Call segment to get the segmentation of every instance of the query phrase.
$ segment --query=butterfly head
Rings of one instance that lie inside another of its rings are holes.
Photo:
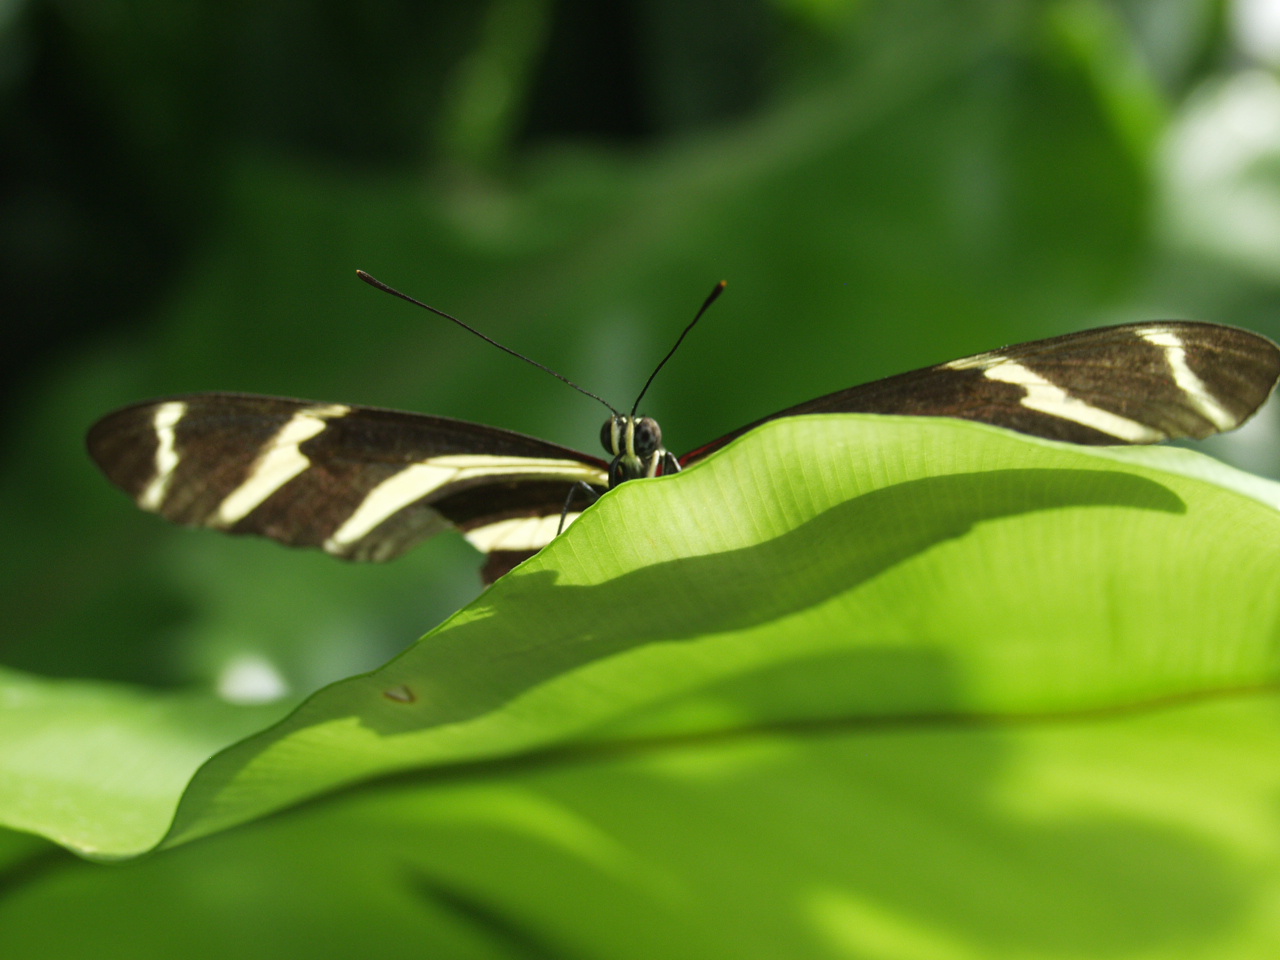
[[[667,472],[675,472],[679,469],[677,461],[662,446],[661,429],[654,418],[632,415],[615,415],[607,420],[602,427],[601,440],[603,447],[613,458],[609,468],[609,483],[610,489],[627,480],[660,476]]]

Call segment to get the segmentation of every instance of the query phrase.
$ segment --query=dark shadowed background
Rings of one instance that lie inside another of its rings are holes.
[[[1259,2],[743,0],[493,0],[485,3],[30,0],[0,5],[0,281],[3,298],[0,661],[39,673],[179,684],[259,676],[298,692],[386,660],[476,593],[479,556],[452,534],[387,567],[357,567],[266,543],[180,530],[137,511],[99,476],[82,449],[85,429],[108,409],[150,396],[219,388],[397,407],[492,423],[595,452],[602,408],[445,323],[356,281],[363,267],[624,405],[717,280],[730,289],[656,384],[645,404],[679,452],[777,408],[851,384],[1004,344],[1106,323],[1173,317],[1217,320],[1280,335],[1280,30]],[[1252,430],[1215,449],[1265,474],[1280,468],[1276,419],[1265,412]]]

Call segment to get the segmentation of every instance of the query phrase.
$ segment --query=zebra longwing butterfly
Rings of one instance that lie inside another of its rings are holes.
[[[143,508],[180,524],[266,536],[287,545],[317,547],[344,559],[386,561],[445,528],[454,527],[488,557],[481,576],[489,583],[546,545],[578,512],[570,512],[567,492],[583,485],[594,496],[629,479],[667,475],[697,462],[761,423],[787,416],[845,412],[947,416],[983,422],[1046,438],[1082,444],[1144,444],[1182,437],[1200,438],[1239,427],[1267,399],[1280,375],[1280,349],[1263,335],[1203,322],[1161,321],[1106,327],[1015,345],[845,389],[764,417],[678,457],[666,451],[654,420],[613,410],[600,437],[612,462],[511,431],[463,421],[376,408],[232,393],[202,393],[145,401],[107,414],[88,431],[88,451],[109,479]],[[723,288],[719,285],[677,341],[676,347]],[[417,302],[361,273],[361,278],[412,302]]]

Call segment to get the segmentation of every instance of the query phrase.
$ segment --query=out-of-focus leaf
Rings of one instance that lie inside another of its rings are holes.
[[[278,719],[288,705],[234,707],[206,695],[161,693],[102,683],[46,680],[3,670],[0,674],[0,825],[43,835],[85,854],[110,853],[125,849],[143,850],[159,840],[181,794],[196,769],[212,753]]]
[[[982,722],[850,723],[636,745],[560,763],[509,763],[384,782],[149,858],[113,866],[60,862],[0,897],[0,956],[73,960],[164,960],[183,957],[421,958],[615,958],[619,960],[804,957],[819,960],[1049,956],[1066,960],[1253,960],[1270,955],[1280,933],[1274,904],[1280,893],[1280,764],[1280,705],[1273,695],[1222,700],[1138,714]]]

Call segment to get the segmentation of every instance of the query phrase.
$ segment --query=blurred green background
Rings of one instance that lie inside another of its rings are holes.
[[[398,407],[496,424],[594,452],[603,410],[542,374],[355,280],[357,266],[460,317],[623,405],[715,282],[727,278],[729,290],[645,400],[677,452],[782,406],[862,381],[1013,342],[1100,324],[1169,317],[1218,320],[1280,336],[1280,32],[1270,2],[831,0],[492,0],[483,3],[165,2],[158,0],[9,0],[0,4],[0,83],[4,108],[0,235],[5,344],[0,661],[39,674],[245,689],[244,677],[297,694],[386,660],[478,592],[478,554],[449,535],[384,568],[356,567],[272,544],[180,530],[138,512],[99,476],[82,449],[85,429],[106,410],[149,396],[218,388]],[[1216,451],[1273,476],[1280,467],[1276,418],[1268,413]]]

